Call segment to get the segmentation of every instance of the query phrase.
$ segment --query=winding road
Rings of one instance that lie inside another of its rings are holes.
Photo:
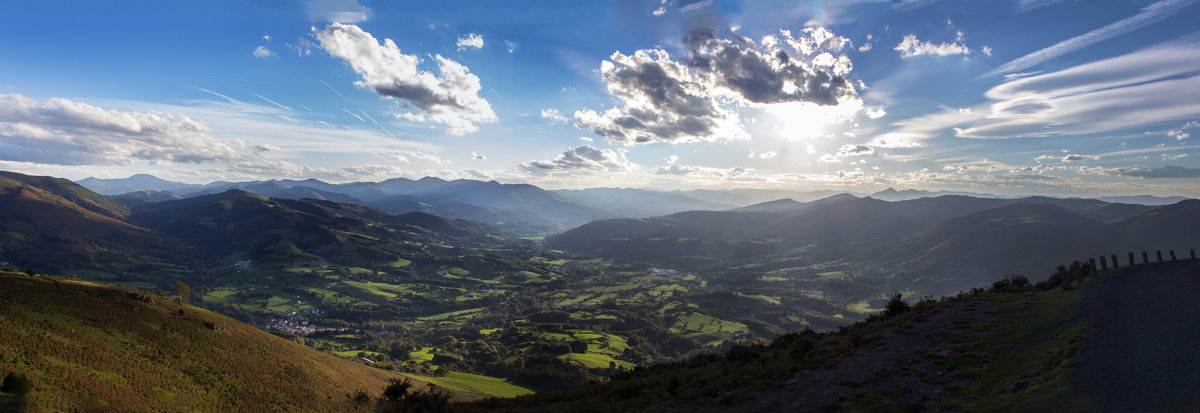
[[[1127,267],[1101,276],[1084,288],[1083,315],[1094,322],[1088,345],[1076,360],[1074,390],[1088,394],[1098,410],[1119,412],[1140,411],[1200,411],[1200,261],[1189,260]]]

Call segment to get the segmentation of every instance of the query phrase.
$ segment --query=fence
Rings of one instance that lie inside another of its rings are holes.
[[[1099,258],[1099,271],[1108,271],[1110,264],[1109,260],[1111,260],[1111,268],[1116,269],[1123,267],[1119,263],[1117,254],[1112,254],[1107,257],[1101,255]],[[1138,265],[1135,260],[1135,252],[1129,252],[1126,266]],[[1148,251],[1141,251],[1142,264],[1149,264],[1150,262]],[[1162,250],[1155,250],[1155,254],[1156,262],[1164,262]],[[1175,250],[1168,250],[1170,261],[1178,261]],[[1097,268],[1097,258],[1089,258],[1088,263],[1092,269]],[[1195,248],[1189,250],[1191,260],[1197,260]]]

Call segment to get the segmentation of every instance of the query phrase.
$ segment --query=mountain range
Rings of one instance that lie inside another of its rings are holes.
[[[815,264],[830,261],[852,262],[869,268],[898,289],[917,288],[920,292],[940,295],[1005,274],[1023,274],[1036,280],[1065,257],[1094,257],[1131,251],[1190,248],[1200,244],[1200,200],[1187,200],[1164,206],[1121,204],[1097,200],[1032,197],[1012,199],[979,198],[955,195],[890,202],[844,194],[810,202],[778,200],[727,211],[686,212],[648,219],[621,219],[596,221],[548,238],[547,246],[589,255],[636,260],[695,269],[751,265],[763,274],[779,268],[774,262]]]

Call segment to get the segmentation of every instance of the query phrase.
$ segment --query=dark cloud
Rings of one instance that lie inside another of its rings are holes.
[[[554,160],[536,161],[529,161],[522,163],[517,167],[527,172],[537,175],[543,175],[558,172],[592,172],[623,171],[632,169],[636,166],[625,158],[625,150],[598,149],[587,144],[567,149]]]
[[[662,49],[639,50],[629,55],[617,52],[601,64],[601,74],[609,92],[618,102],[618,107],[602,112],[583,110],[575,113],[577,126],[590,129],[599,136],[619,143],[678,142],[748,138],[733,108],[740,106],[758,106],[796,102],[805,102],[821,105],[838,105],[845,98],[857,98],[857,91],[845,77],[853,66],[846,56],[833,56],[849,41],[822,28],[807,28],[798,37],[787,31],[764,37],[760,44],[735,34],[729,39],[717,37],[712,29],[693,29],[682,39],[688,53],[676,59]]]
[[[859,144],[848,144],[840,147],[836,155],[838,157],[862,156],[874,154],[874,149],[870,146]]]

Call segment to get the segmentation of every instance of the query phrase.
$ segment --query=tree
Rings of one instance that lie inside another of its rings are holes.
[[[29,392],[32,388],[30,380],[23,374],[15,372],[7,374],[0,385],[0,391],[1,391],[19,396],[23,396]]]
[[[892,317],[903,313],[909,310],[909,304],[902,299],[902,293],[895,293],[886,305],[884,315],[890,317]]]
[[[192,290],[188,285],[181,281],[178,280],[174,282],[177,289],[180,304],[187,304],[190,298]]]

